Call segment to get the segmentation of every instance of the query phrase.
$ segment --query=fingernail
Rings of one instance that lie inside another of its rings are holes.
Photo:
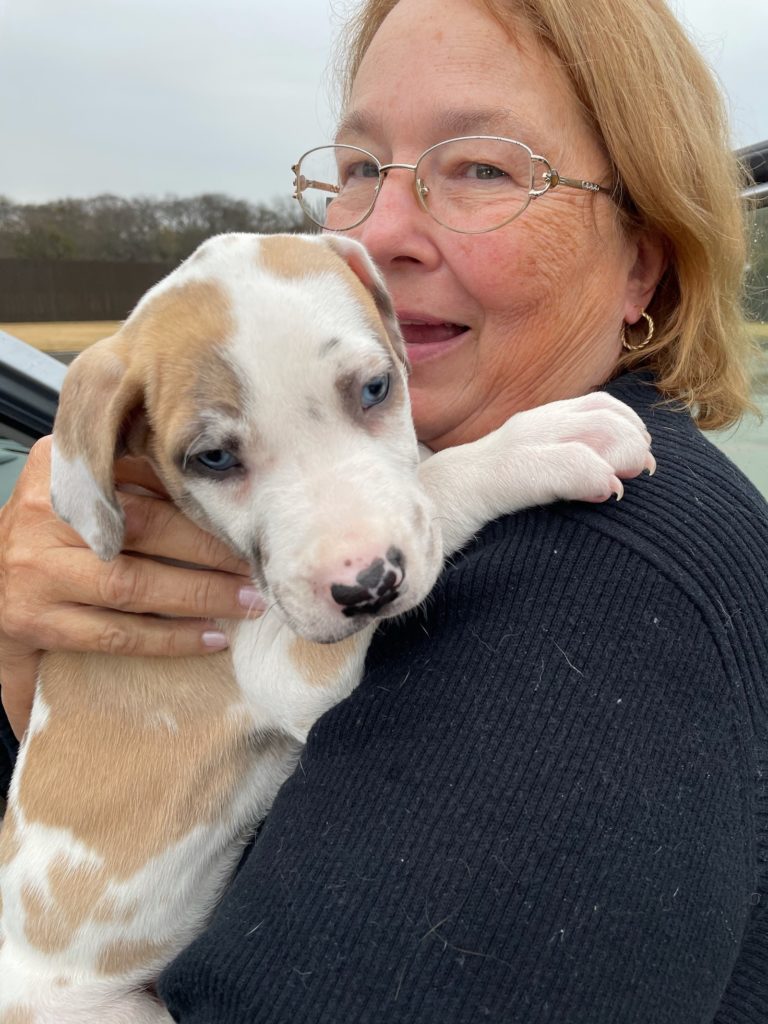
[[[251,613],[260,614],[265,610],[266,606],[261,593],[256,587],[250,586],[243,586],[238,592],[238,598],[239,604]]]
[[[228,637],[222,632],[218,631],[207,631],[202,634],[202,641],[204,646],[212,650],[221,650],[227,648],[229,645]]]

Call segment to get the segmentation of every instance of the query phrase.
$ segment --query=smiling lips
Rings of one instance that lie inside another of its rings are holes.
[[[409,359],[414,362],[437,357],[456,346],[460,337],[470,329],[466,325],[417,317],[412,317],[402,313],[398,318],[401,331],[406,343]]]

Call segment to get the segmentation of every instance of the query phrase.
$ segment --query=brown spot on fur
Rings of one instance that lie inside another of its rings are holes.
[[[31,945],[47,953],[57,952],[67,947],[72,939],[72,930],[63,919],[53,919],[49,912],[50,905],[39,888],[27,884],[21,891],[21,900],[24,913],[24,925],[26,938]]]
[[[163,965],[166,960],[170,945],[145,941],[137,941],[121,940],[108,945],[100,952],[97,962],[97,970],[103,974],[117,975],[127,973],[139,967],[150,966],[154,964]]]
[[[96,467],[96,476],[101,468],[97,463],[102,453],[96,442],[100,432],[94,430],[94,419],[89,415],[83,415],[84,410],[95,412],[95,402],[99,403],[99,423],[109,435],[112,416],[122,417],[122,408],[136,389],[125,386],[126,363],[119,351],[118,339],[122,336],[118,334],[98,342],[82,353],[73,363],[63,383],[55,426],[57,444],[67,458],[72,459],[85,454],[91,467]],[[116,427],[110,438],[109,469],[113,460],[112,448],[116,433]]]
[[[34,1017],[32,1009],[21,1004],[17,1004],[6,1009],[0,1018],[0,1024],[35,1024]]]
[[[304,679],[312,685],[328,686],[336,682],[349,661],[360,650],[360,638],[356,633],[349,637],[336,643],[328,644],[313,643],[301,637],[296,637],[290,647],[290,658]]]
[[[80,927],[88,921],[128,924],[135,916],[137,900],[127,907],[120,907],[114,898],[107,896],[109,874],[104,867],[91,864],[75,864],[61,854],[51,865],[48,872],[48,894],[28,884],[22,891],[22,901],[25,912],[25,933],[29,943],[46,953],[54,953],[67,947]]]
[[[296,236],[276,235],[262,239],[259,248],[260,262],[268,271],[279,277],[298,280],[305,276],[331,272],[342,278],[367,314],[371,327],[402,364],[407,362],[405,348],[388,294],[374,281],[370,288],[366,286],[334,244],[333,236],[323,236],[323,244]]]
[[[174,659],[112,658],[105,655],[48,654],[42,660],[40,688],[50,712],[46,725],[29,737],[27,755],[19,787],[19,804],[27,820],[66,829],[104,860],[106,873],[120,880],[131,876],[145,861],[186,836],[195,825],[220,820],[255,757],[249,717],[232,709],[240,697],[228,651],[205,658]],[[286,741],[278,734],[263,743],[267,753]],[[96,890],[82,895],[94,913]]]
[[[88,864],[73,865],[64,855],[59,855],[51,864],[48,871],[49,888],[51,899],[57,904],[60,911],[74,921],[82,917],[84,904],[101,902],[108,883],[109,877],[103,866]]]
[[[12,810],[9,808],[3,820],[0,832],[0,866],[9,864],[15,857],[20,849],[20,839],[18,833],[16,821]]]
[[[84,458],[105,498],[117,509],[112,480],[114,456],[122,451],[122,432],[132,413],[144,405],[150,430],[140,434],[172,485],[180,476],[172,460],[172,444],[199,412],[201,390],[207,403],[225,407],[238,414],[242,407],[241,383],[219,350],[233,333],[233,320],[226,292],[213,281],[193,281],[169,288],[147,298],[115,335],[93,346],[76,358],[65,379],[54,430],[57,444],[66,459]],[[153,428],[160,421],[164,425],[159,444]]]
[[[326,272],[337,274],[344,271],[344,261],[327,245],[298,236],[282,235],[274,235],[261,238],[258,253],[259,264],[276,277],[299,280],[303,277]],[[358,279],[358,286],[366,290]],[[347,268],[349,275],[357,277]]]

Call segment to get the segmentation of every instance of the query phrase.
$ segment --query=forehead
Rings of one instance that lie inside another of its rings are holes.
[[[420,150],[454,134],[504,134],[524,142],[540,152],[572,148],[579,135],[591,136],[588,125],[566,74],[549,50],[540,44],[522,21],[505,28],[473,0],[400,0],[377,30],[357,73],[341,129],[373,145],[402,144]]]

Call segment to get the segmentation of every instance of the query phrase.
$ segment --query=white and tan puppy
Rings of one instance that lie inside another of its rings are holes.
[[[211,240],[145,296],[117,334],[78,357],[67,377],[55,429],[52,494],[55,508],[104,560],[116,557],[123,542],[123,512],[113,484],[113,458],[124,451],[148,456],[178,508],[249,561],[270,608],[261,619],[225,625],[232,647],[206,658],[180,660],[61,654],[44,657],[32,717],[14,776],[0,846],[0,879],[3,903],[0,960],[0,1023],[14,1024],[147,1024],[171,1019],[146,988],[164,965],[203,927],[250,833],[295,765],[310,726],[357,685],[376,620],[407,611],[429,594],[444,561],[488,520],[522,507],[562,498],[599,500],[621,490],[620,479],[654,467],[643,425],[628,408],[600,393],[521,414],[480,442],[440,453],[420,463],[408,402],[404,347],[381,277],[357,242],[331,237],[224,235]]]

